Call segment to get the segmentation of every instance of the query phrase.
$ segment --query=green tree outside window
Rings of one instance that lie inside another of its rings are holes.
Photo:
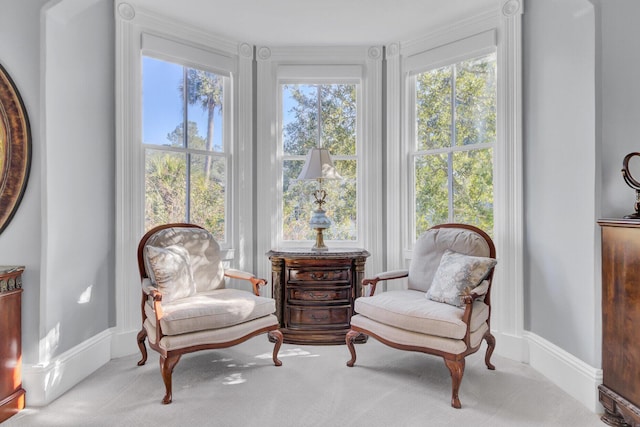
[[[167,133],[165,139],[145,144],[145,228],[149,229],[157,225],[170,222],[189,222],[203,226],[222,242],[226,240],[227,167],[227,156],[224,152],[224,145],[220,139],[216,140],[216,115],[221,116],[224,97],[224,77],[212,73],[146,57],[142,64],[149,66],[147,71],[143,65],[143,84],[145,79],[152,81],[160,80],[164,74],[179,77],[169,85],[154,85],[149,89],[176,91],[175,101],[162,106],[152,106],[152,93],[143,94],[143,118],[164,127],[158,116],[163,113],[162,109],[180,109],[182,121],[174,124],[174,129]],[[189,116],[196,115],[200,109],[206,116],[205,122],[206,130],[202,136],[197,122],[190,120]]]
[[[414,199],[415,239],[433,225],[446,222],[460,222],[476,225],[491,234],[493,230],[493,156],[496,139],[496,55],[495,53],[418,74],[415,78],[416,96],[415,148],[412,153],[414,176]]]
[[[310,216],[315,207],[311,194],[318,184],[313,181],[296,180],[304,164],[304,159],[307,153],[312,147],[319,146],[329,149],[336,167],[343,180],[325,180],[322,187],[328,192],[327,201],[324,207],[333,225],[323,233],[325,240],[357,240],[357,171],[356,148],[357,115],[356,102],[356,84],[287,84],[281,86],[283,103],[282,120],[283,166],[283,187],[282,224],[284,240],[314,240],[315,232],[309,225]]]

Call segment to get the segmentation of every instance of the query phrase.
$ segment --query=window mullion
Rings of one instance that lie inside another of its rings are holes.
[[[492,148],[496,145],[492,142],[486,142],[484,143],[476,143],[468,145],[459,146],[453,147],[447,147],[434,149],[424,150],[417,150],[412,153],[417,156],[429,155],[442,154],[452,152],[463,152],[472,151],[480,149]]]
[[[183,148],[188,151],[188,98],[187,94],[188,88],[187,89],[188,82],[187,67],[183,67],[183,94],[182,92],[183,100]],[[191,190],[191,154],[187,151],[185,156],[186,166],[185,171],[186,175],[185,180],[186,185],[185,198],[185,222],[190,222],[191,218],[191,196],[190,198]]]
[[[451,65],[451,92],[450,97],[451,119],[451,145],[450,150],[453,150],[456,146],[456,109],[455,98],[456,100],[456,65]],[[449,210],[448,218],[449,222],[454,222],[454,196],[453,173],[453,151],[449,151],[448,156],[448,212]]]
[[[322,113],[321,90],[321,85],[319,84],[315,87],[317,87],[317,100],[316,98],[317,106],[317,124],[318,128],[317,135],[317,147],[320,148],[322,147]]]

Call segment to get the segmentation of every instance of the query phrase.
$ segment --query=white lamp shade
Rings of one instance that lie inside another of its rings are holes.
[[[342,179],[334,167],[329,151],[325,148],[312,148],[308,153],[305,163],[298,179],[302,180],[319,179]]]

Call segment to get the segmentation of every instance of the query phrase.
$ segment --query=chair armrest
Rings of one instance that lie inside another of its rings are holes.
[[[464,305],[464,312],[461,320],[466,324],[466,331],[464,339],[465,345],[470,349],[470,336],[471,332],[470,327],[473,308],[473,302],[478,299],[484,298],[488,291],[490,284],[488,280],[484,280],[480,285],[471,290],[466,290],[464,294],[460,297],[462,302]]]
[[[162,299],[162,293],[152,284],[150,279],[148,278],[144,278],[142,282],[142,291],[145,295],[150,297],[155,301],[161,301]]]
[[[397,279],[401,278],[408,277],[408,270],[403,269],[401,270],[395,270],[384,272],[378,274],[372,278],[366,278],[362,280],[362,285],[363,287],[371,285],[370,293],[366,296],[372,296],[375,292],[377,284],[380,281]]]
[[[259,296],[259,287],[264,286],[268,283],[265,279],[257,278],[252,274],[250,273],[234,269],[225,269],[224,276],[237,279],[250,281],[253,287],[253,291],[256,296]]]
[[[142,300],[141,309],[143,328],[146,317],[145,306],[147,298],[151,298],[153,302],[153,308],[155,315],[156,339],[156,343],[159,343],[163,335],[160,319],[164,316],[162,305],[162,293],[154,286],[149,278],[144,278],[142,281]]]
[[[485,279],[480,285],[473,289],[471,293],[475,300],[478,297],[483,296],[488,292],[489,288],[489,282]]]
[[[380,273],[378,275],[374,276],[380,280],[388,280],[401,278],[406,277],[408,277],[409,271],[406,269],[402,269],[398,270],[394,270],[386,272]]]
[[[461,297],[463,304],[470,304],[477,299],[482,298],[488,292],[489,288],[489,281],[485,280],[482,283],[469,292],[467,292]]]

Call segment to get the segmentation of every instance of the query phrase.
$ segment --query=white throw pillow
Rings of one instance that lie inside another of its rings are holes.
[[[175,245],[164,247],[156,247],[147,245],[145,248],[145,254],[151,269],[148,273],[152,282],[163,295],[163,302],[168,302],[174,300],[191,296],[196,293],[196,287],[189,261],[189,253],[184,247]]]
[[[491,270],[496,265],[497,260],[493,258],[473,256],[458,253],[447,249],[442,256],[439,266],[434,276],[433,281],[426,295],[427,298],[434,301],[445,303],[459,307],[464,306],[460,297],[479,285],[487,276]]]

